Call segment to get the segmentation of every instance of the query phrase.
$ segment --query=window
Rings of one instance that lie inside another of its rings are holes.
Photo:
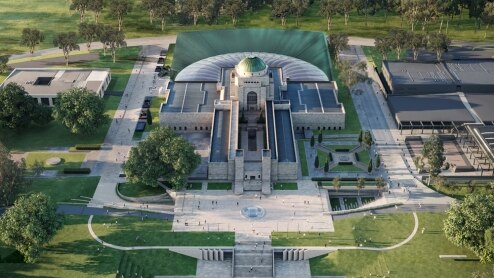
[[[323,130],[326,130],[326,127],[323,127]]]
[[[252,105],[257,104],[257,94],[254,92],[249,92],[247,95],[247,103],[248,105]]]
[[[297,132],[299,129],[298,125],[296,128]]]
[[[180,125],[179,130],[182,130],[182,127]]]
[[[307,130],[310,130],[310,127],[307,127]]]
[[[176,126],[174,126],[174,130],[176,130]]]
[[[206,125],[205,130],[208,130],[208,127]]]
[[[187,127],[184,127],[185,132],[187,129]]]
[[[317,129],[320,130],[320,129],[319,125]]]
[[[203,129],[202,125],[200,128],[201,132]]]
[[[47,106],[49,106],[49,98],[41,98],[41,104]]]
[[[195,130],[198,130],[197,126],[196,125]]]
[[[341,130],[341,126],[340,125],[339,130]]]

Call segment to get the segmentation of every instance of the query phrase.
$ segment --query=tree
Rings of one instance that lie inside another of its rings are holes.
[[[379,37],[375,39],[375,48],[377,52],[381,54],[383,60],[387,60],[387,56],[388,54],[391,50],[391,43],[389,38],[387,37]]]
[[[8,64],[10,55],[1,55],[0,58],[0,74],[6,73],[8,71],[9,67]]]
[[[122,29],[123,22],[123,18],[127,15],[132,11],[132,2],[129,0],[111,0],[110,3],[110,9],[109,13],[114,17],[117,18],[118,24],[118,30],[121,31]]]
[[[48,106],[37,104],[36,108],[32,117],[31,118],[34,123],[38,125],[42,126],[46,125],[53,120],[52,113],[52,108]]]
[[[486,26],[484,34],[484,40],[487,36],[487,31],[491,24],[494,24],[494,2],[488,2],[490,3],[486,3],[484,10],[481,16],[482,20]]]
[[[164,31],[164,28],[166,23],[166,19],[174,14],[175,10],[175,6],[168,0],[159,0],[158,5],[155,12],[156,17],[160,19],[161,23],[161,30]]]
[[[375,167],[376,169],[380,167],[381,161],[380,155],[377,155],[376,159],[375,160]]]
[[[18,130],[26,127],[29,125],[36,114],[39,107],[37,101],[26,92],[23,87],[15,83],[8,83],[8,84],[0,88],[0,126]]]
[[[372,160],[369,160],[368,167],[368,173],[371,173],[373,168],[373,165]]]
[[[455,15],[459,15],[460,13],[460,5],[462,0],[444,0],[442,1],[438,1],[438,11],[441,16],[441,20],[439,32],[440,34],[442,31],[443,24],[444,18],[445,15],[446,17],[446,35],[448,32],[449,26],[449,22]]]
[[[357,180],[357,184],[358,194],[359,195],[361,189],[365,188],[365,178],[361,177],[360,176]]]
[[[406,48],[411,38],[410,37],[410,33],[405,30],[396,28],[394,28],[390,30],[388,35],[390,46],[395,49],[397,56],[398,59],[401,59],[401,55],[402,51]]]
[[[334,189],[338,192],[341,187],[340,177],[339,179],[339,177],[335,177],[334,179],[333,177],[332,184]]]
[[[349,14],[353,8],[354,6],[354,0],[339,0],[338,3],[337,7],[338,9],[338,13],[339,13],[344,16],[344,19],[345,25],[348,25],[349,18]]]
[[[481,28],[480,27],[480,19],[484,10],[487,1],[485,0],[467,0],[469,1],[465,1],[465,3],[468,7],[469,15],[470,18],[474,18],[476,23],[477,29]]]
[[[382,177],[378,177],[375,179],[376,185],[376,186],[381,193],[382,190],[385,186],[386,185],[384,179]]]
[[[41,175],[45,169],[44,167],[44,163],[42,161],[36,160],[35,160],[31,166],[31,168],[33,172],[34,176],[36,176],[36,177]]]
[[[70,6],[70,10],[76,10],[80,15],[80,22],[81,24],[84,20],[86,11],[88,10],[90,0],[72,0],[72,2]]]
[[[349,48],[348,41],[348,35],[345,33],[338,32],[340,33],[333,33],[329,35],[329,45],[330,49],[334,56],[336,61],[339,61],[339,55],[342,50],[345,50]]]
[[[310,141],[311,148],[312,146],[313,148],[315,144],[315,140],[314,135],[312,135]]]
[[[128,44],[124,41],[125,37],[123,31],[117,29],[112,27],[107,27],[102,29],[102,31],[100,35],[100,40],[105,43],[105,47],[110,49],[113,61],[114,64],[116,60],[116,52],[117,48],[124,47]]]
[[[490,242],[486,242],[485,235],[487,231],[491,231],[494,226],[494,195],[490,194],[469,194],[464,198],[463,202],[454,205],[448,209],[446,218],[444,221],[444,231],[447,238],[456,246],[465,247],[471,250],[479,257],[482,262],[491,262],[494,258],[494,249],[488,247]]]
[[[377,0],[356,0],[355,3],[355,9],[356,7],[358,15],[364,14],[365,16],[365,26],[368,26],[368,15],[374,15],[378,9],[378,5]]]
[[[368,68],[365,62],[359,62],[352,65],[349,61],[339,61],[338,65],[340,72],[339,76],[342,82],[349,88],[360,82],[364,82],[369,80],[366,69]]]
[[[415,29],[415,24],[419,21],[420,15],[420,11],[422,8],[420,4],[420,0],[416,0],[414,1],[400,1],[400,10],[402,17],[406,18],[411,26],[411,29],[412,33]]]
[[[281,19],[281,25],[284,26],[286,25],[286,18],[291,14],[293,10],[293,6],[291,0],[274,0],[272,6],[272,15],[277,18]]]
[[[199,18],[203,12],[204,6],[204,1],[202,0],[185,0],[183,1],[184,5],[182,7],[184,8],[186,13],[192,15],[193,20],[193,24],[196,25]]]
[[[102,0],[89,0],[88,10],[89,10],[93,11],[94,15],[95,23],[98,24],[99,17],[104,7],[104,1]]]
[[[366,148],[367,149],[369,149],[371,145],[372,147],[373,141],[372,135],[370,131],[365,131],[363,137],[363,143]]]
[[[158,6],[158,1],[156,0],[141,0],[141,2],[142,8],[148,11],[150,24],[154,23],[153,22],[153,18],[155,17],[155,13],[156,9]]]
[[[224,5],[225,13],[231,17],[233,26],[237,25],[238,16],[242,14],[245,9],[247,5],[241,0],[226,0]]]
[[[200,164],[200,156],[196,154],[194,148],[187,140],[173,132],[171,129],[161,127],[151,132],[149,136],[144,140],[139,142],[138,146],[131,149],[128,161],[124,165],[124,171],[131,182],[140,182],[154,187],[157,186],[157,179],[162,179],[172,187],[179,190],[185,183],[187,176]]]
[[[44,40],[44,36],[42,32],[38,29],[24,28],[22,32],[21,40],[20,45],[28,47],[31,54],[35,53],[34,52],[35,47]]]
[[[296,18],[296,25],[298,28],[299,24],[299,18],[304,14],[307,9],[309,5],[309,0],[292,0],[293,13],[295,14]]]
[[[104,101],[95,93],[85,88],[73,88],[61,93],[59,93],[57,98],[58,100],[55,104],[53,112],[54,118],[70,130],[71,133],[78,134],[91,134],[98,128],[107,121],[108,117],[105,113],[105,108]]]
[[[436,177],[441,171],[441,167],[443,164],[444,159],[443,155],[444,149],[442,140],[437,135],[433,135],[427,139],[427,140],[424,144],[422,151],[422,155],[427,158],[430,168],[430,173],[432,177]]]
[[[330,31],[332,23],[332,21],[334,17],[338,12],[337,5],[338,1],[336,0],[321,0],[319,13],[320,15],[325,17],[327,24],[327,28],[328,32]]]
[[[151,114],[151,110],[148,110],[147,115],[147,116],[146,120],[148,125],[152,125],[153,121],[153,118]]]
[[[100,37],[102,31],[102,27],[100,24],[92,23],[81,23],[79,26],[79,34],[82,38],[86,40],[86,45],[88,50],[90,49],[91,45],[91,43]]]
[[[220,11],[223,4],[223,0],[206,0],[203,9],[204,17],[207,23],[211,25],[212,24],[217,23],[217,21],[220,15]]]
[[[314,166],[317,170],[318,169],[320,165],[319,166],[320,162],[319,164],[319,158],[318,154],[316,154],[314,162]]]
[[[387,17],[390,12],[394,12],[397,7],[399,4],[399,0],[377,0],[377,4],[379,9],[383,11],[384,11],[385,21],[386,23],[387,21]]]
[[[409,46],[411,47],[413,54],[413,59],[416,60],[417,60],[419,53],[419,52],[421,48],[425,48],[427,45],[427,37],[420,33],[413,33],[409,35],[410,37]]]
[[[0,236],[3,242],[7,245],[15,248],[24,256],[24,260],[29,263],[34,263],[39,258],[43,246],[50,241],[63,224],[63,216],[56,213],[57,208],[50,198],[42,193],[37,193],[27,196],[23,196],[16,200],[13,207],[7,210],[0,218]]]
[[[322,132],[319,132],[318,135],[318,143],[321,144],[323,139],[323,137]]]
[[[329,159],[326,159],[324,166],[324,171],[326,174],[329,170]]]
[[[451,44],[451,40],[447,37],[447,35],[440,33],[430,33],[428,39],[428,45],[430,49],[436,52],[436,58],[438,62],[440,62],[442,57],[443,52],[447,51],[450,44]]]
[[[23,159],[19,162],[12,160],[8,149],[7,149],[0,143],[0,206],[6,206],[10,205],[21,188],[27,184],[27,180],[24,178],[26,169],[25,162]]]
[[[69,62],[69,55],[71,51],[76,50],[80,50],[80,48],[78,44],[77,45],[78,38],[77,34],[74,32],[69,32],[67,33],[61,33],[57,34],[53,40],[53,43],[55,47],[57,47],[63,51],[65,62],[66,60],[66,66],[68,66]]]
[[[363,139],[363,130],[360,130],[359,136],[358,139],[359,145],[362,145]]]
[[[434,20],[439,16],[439,2],[441,2],[442,1],[432,0],[419,0],[419,18],[422,22],[422,31],[425,31],[428,24],[432,22]]]

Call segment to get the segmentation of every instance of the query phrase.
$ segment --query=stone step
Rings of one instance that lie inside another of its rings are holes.
[[[249,266],[243,266],[235,267],[234,273],[234,277],[273,277],[273,268],[271,267],[259,266],[253,266],[247,265]]]
[[[272,266],[273,258],[271,254],[271,256],[267,255],[269,256],[235,256],[235,264],[242,265],[261,265]]]

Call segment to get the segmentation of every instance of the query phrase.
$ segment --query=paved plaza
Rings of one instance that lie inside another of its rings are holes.
[[[327,191],[318,189],[316,183],[311,181],[298,181],[298,190],[275,190],[273,194],[266,196],[256,192],[247,192],[242,195],[234,195],[232,191],[220,190],[215,190],[188,192],[178,197],[175,208],[175,220],[172,230],[179,231],[234,231],[238,233],[249,234],[267,237],[272,231],[299,231],[330,232],[334,231],[333,223],[329,211]],[[265,210],[265,216],[259,219],[248,219],[241,214],[241,209],[254,206],[260,207]]]

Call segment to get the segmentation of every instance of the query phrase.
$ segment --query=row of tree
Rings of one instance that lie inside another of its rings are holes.
[[[376,178],[375,179],[375,185],[380,191],[384,189],[386,187],[386,183],[384,179],[382,177],[378,177]],[[360,190],[365,188],[366,183],[366,179],[362,177],[359,177],[356,182],[356,186],[358,190],[358,195],[360,191]],[[333,178],[332,183],[333,188],[337,191],[339,191],[341,187],[341,181],[340,177],[337,177]]]
[[[72,133],[77,134],[88,134],[92,133],[99,127],[106,122],[108,118],[105,114],[105,108],[104,101],[93,92],[84,88],[72,88],[65,92],[58,94],[57,100],[53,108],[39,104],[36,99],[30,96],[23,87],[15,83],[10,83],[0,89],[0,127],[4,127],[15,130],[26,128],[33,123],[39,125],[46,125],[54,119],[58,121]]]

